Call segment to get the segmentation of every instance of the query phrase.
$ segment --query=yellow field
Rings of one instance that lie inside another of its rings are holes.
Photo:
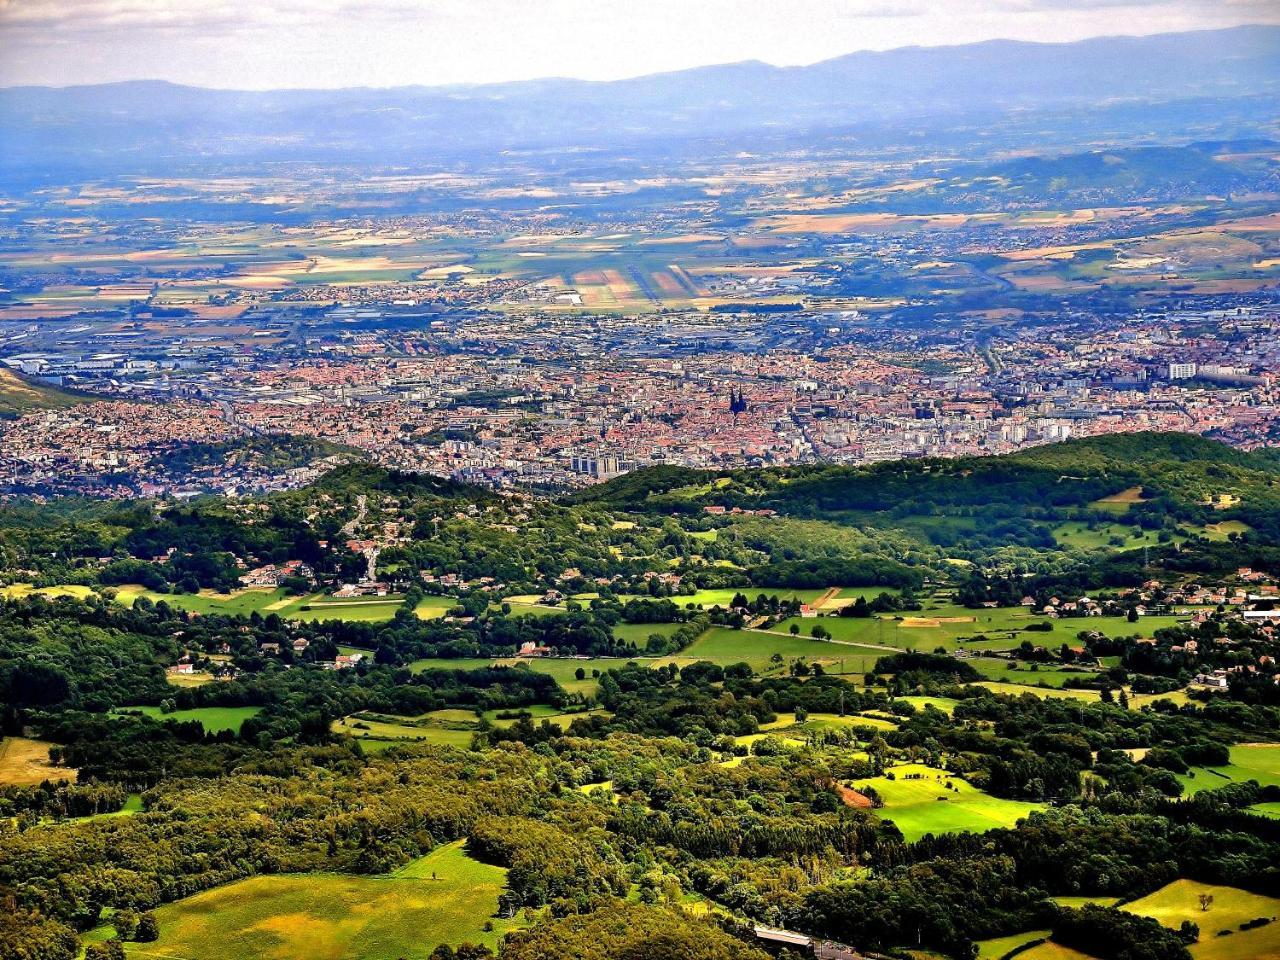
[[[35,785],[47,780],[57,781],[76,779],[77,771],[69,768],[52,766],[49,759],[50,743],[23,737],[6,737],[0,744],[0,785],[24,786]]]

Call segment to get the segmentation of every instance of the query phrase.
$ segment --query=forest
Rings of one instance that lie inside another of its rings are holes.
[[[968,464],[912,463],[714,475],[665,470],[625,477],[568,499],[525,500],[362,466],[342,467],[308,490],[260,498],[144,503],[57,502],[45,511],[10,505],[0,522],[0,830],[0,955],[28,960],[170,956],[305,955],[283,918],[303,914],[317,930],[360,929],[360,897],[391,898],[376,956],[433,960],[562,956],[650,958],[804,956],[823,941],[872,957],[1077,956],[1106,960],[1270,955],[1280,913],[1280,650],[1269,619],[1276,580],[1275,462],[1193,439],[1167,438],[1138,452],[1122,438]],[[1104,522],[1096,513],[1152,533],[1142,561],[1116,546],[1078,548],[1041,535],[1058,523]],[[985,523],[999,515],[1027,532],[1002,546],[940,547],[926,528]],[[368,542],[378,542],[391,596],[341,600],[338,587],[363,575]],[[244,588],[245,571],[296,562],[305,583]],[[355,898],[299,908],[284,884],[293,880]],[[231,939],[204,952],[190,924],[219,917]],[[1217,539],[1184,531],[1226,516],[1242,525]],[[464,918],[447,913],[463,889],[486,891]],[[344,604],[387,604],[379,618],[343,617]],[[1123,515],[1097,502],[1140,486]],[[1225,511],[1205,505],[1209,488],[1239,498]],[[798,938],[782,949],[759,933],[766,927]],[[1086,589],[1094,615],[1065,610]],[[334,616],[301,617],[297,596]]]

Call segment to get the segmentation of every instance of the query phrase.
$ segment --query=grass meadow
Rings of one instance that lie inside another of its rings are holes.
[[[128,957],[163,960],[425,960],[439,944],[482,943],[492,948],[504,932],[523,926],[524,919],[492,920],[492,930],[483,929],[496,912],[498,898],[505,884],[505,869],[479,863],[467,855],[461,841],[440,847],[386,877],[360,877],[321,873],[256,877],[214,889],[156,909],[161,935],[156,943],[127,945]]]
[[[873,786],[884,802],[884,807],[876,811],[879,817],[894,822],[909,842],[928,834],[982,832],[999,827],[1010,827],[1033,811],[1043,808],[1040,804],[995,798],[946,771],[921,764],[901,764],[889,769],[895,779],[882,776],[852,783],[855,790]],[[945,783],[950,783],[954,789],[946,790]]]

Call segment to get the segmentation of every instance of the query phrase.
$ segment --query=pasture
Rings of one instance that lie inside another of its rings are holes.
[[[498,897],[505,884],[505,869],[482,864],[466,855],[461,841],[440,847],[385,877],[361,877],[322,873],[255,877],[214,889],[156,909],[161,938],[153,944],[128,944],[128,957],[169,960],[425,960],[439,944],[482,943],[492,948],[504,932],[524,926],[524,919],[492,920],[492,930],[483,929],[497,909]]]
[[[855,790],[863,791],[867,787],[873,787],[885,803],[876,815],[894,822],[909,842],[931,833],[983,832],[999,827],[1010,827],[1031,812],[1043,808],[1040,804],[996,798],[972,786],[960,778],[940,769],[921,764],[902,764],[890,768],[884,776],[858,781],[852,784]],[[948,782],[953,789],[945,789]]]
[[[1231,783],[1254,780],[1263,786],[1280,786],[1280,744],[1245,744],[1232,747],[1230,751],[1230,764],[1217,767],[1195,767],[1187,774],[1178,776],[1188,795],[1225,786]]]

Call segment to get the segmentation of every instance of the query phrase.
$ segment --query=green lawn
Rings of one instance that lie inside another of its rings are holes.
[[[205,707],[181,710],[166,714],[157,706],[132,706],[123,708],[119,712],[137,712],[149,717],[166,722],[187,722],[195,720],[201,723],[206,733],[217,733],[225,731],[238,732],[245,721],[260,712],[262,708],[250,706],[234,707]]]
[[[425,960],[438,944],[483,943],[492,948],[504,932],[524,926],[524,919],[494,920],[492,932],[482,929],[495,912],[507,871],[470,859],[459,842],[441,847],[386,877],[360,877],[330,874],[277,875],[249,878],[156,909],[161,935],[156,943],[127,945],[129,957],[168,960]]]
[[[873,786],[884,802],[884,807],[876,811],[879,816],[895,823],[909,842],[930,833],[982,832],[999,827],[1012,827],[1017,820],[1043,807],[1039,804],[995,798],[944,771],[921,764],[903,764],[890,768],[894,780],[885,776],[853,782],[854,790]],[[905,779],[918,773],[921,779]],[[948,781],[954,789],[944,789]]]

